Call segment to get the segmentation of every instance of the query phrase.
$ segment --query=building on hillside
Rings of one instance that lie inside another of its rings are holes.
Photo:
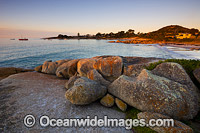
[[[176,38],[179,39],[190,38],[191,36],[191,34],[187,33],[178,33],[180,34],[176,35]]]

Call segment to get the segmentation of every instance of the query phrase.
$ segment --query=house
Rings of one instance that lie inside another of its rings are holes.
[[[178,33],[180,34],[176,35],[176,38],[179,39],[190,38],[191,36],[191,34],[187,33]]]

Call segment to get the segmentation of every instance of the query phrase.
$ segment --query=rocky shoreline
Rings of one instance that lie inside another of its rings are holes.
[[[198,42],[171,42],[159,41],[148,39],[139,38],[135,37],[137,38],[127,38],[119,39],[116,41],[107,41],[110,43],[117,43],[132,44],[157,44],[161,46],[167,46],[178,47],[185,48],[189,50],[200,50],[200,43]]]
[[[13,74],[15,74],[25,72],[30,72],[35,70],[31,69],[25,69],[21,68],[9,67],[3,67],[1,68],[0,69],[0,80],[1,80]]]
[[[173,118],[175,121],[175,127],[155,127],[151,129],[157,132],[193,132],[193,129],[179,121],[182,120],[191,120],[198,114],[200,101],[199,88],[197,88],[184,69],[179,63],[167,62],[159,64],[151,71],[146,69],[150,63],[159,61],[165,59],[134,57],[106,56],[99,56],[91,58],[70,60],[68,59],[56,61],[55,62],[49,61],[45,62],[34,70],[40,73],[30,72],[27,73],[14,75],[0,81],[1,90],[5,91],[6,88],[14,86],[14,88],[19,87],[22,91],[24,86],[23,84],[28,83],[33,79],[34,83],[33,92],[37,87],[37,90],[34,94],[39,96],[38,91],[44,91],[45,95],[47,96],[49,92],[55,91],[55,95],[59,94],[62,100],[66,98],[67,106],[66,110],[60,104],[52,102],[48,108],[49,109],[53,106],[57,106],[62,109],[60,111],[67,111],[68,106],[72,106],[74,111],[78,108],[91,108],[90,113],[100,115],[94,111],[93,106],[98,105],[99,110],[101,107],[103,112],[108,116],[117,117],[116,115],[111,115],[112,110],[115,112],[112,108],[115,104],[122,112],[117,114],[121,117],[124,117],[122,111],[126,113],[127,107],[135,108],[141,110],[142,112],[138,114],[138,118],[154,119],[163,118]],[[194,71],[194,75],[200,83],[200,68]],[[42,105],[44,105],[44,110],[50,101],[42,96],[46,100]],[[87,114],[78,111],[75,115],[82,116]],[[116,128],[110,132],[123,131],[125,130]],[[2,129],[7,132],[9,125],[5,130],[5,124]],[[30,75],[29,81],[26,81],[26,76]],[[51,94],[51,98],[61,99],[56,97]],[[41,102],[40,104],[32,103],[36,106],[41,106]],[[100,131],[110,131],[107,129],[100,129]],[[41,111],[37,111],[36,115],[40,115]],[[46,131],[41,129],[36,126],[35,129]],[[7,119],[6,116],[2,116],[5,118],[4,124]],[[9,100],[9,98],[5,98],[1,100]],[[64,131],[72,131],[72,129],[68,129]],[[42,100],[41,99],[33,98],[36,100]],[[53,114],[55,115],[55,110],[53,110]],[[79,129],[79,131],[84,131],[83,129]],[[90,128],[89,131],[93,131]]]

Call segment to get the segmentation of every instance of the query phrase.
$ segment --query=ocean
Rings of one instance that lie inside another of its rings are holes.
[[[167,47],[167,46],[162,47],[156,44],[151,44],[147,45],[141,44],[132,44],[112,43],[108,43],[108,40],[53,40],[33,39],[29,39],[29,41],[19,41],[18,39],[14,40],[6,39],[0,39],[0,67],[10,67],[29,68],[33,68],[38,65],[43,64],[44,61],[48,60],[57,61],[55,60],[67,59],[88,58],[96,56],[106,55],[125,56],[151,57],[163,58],[168,59],[174,58],[185,59],[200,59],[200,51],[187,51],[183,49]]]

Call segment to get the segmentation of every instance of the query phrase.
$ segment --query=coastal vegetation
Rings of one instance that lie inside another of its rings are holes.
[[[199,36],[199,32],[200,33],[198,29],[194,29],[194,28],[191,29],[187,28],[177,25],[169,25],[171,26],[167,26],[160,29],[159,30],[147,33],[142,33],[138,35],[138,37],[147,38],[160,41],[180,41],[178,42],[192,41],[196,40]],[[191,34],[191,37],[190,38],[178,39],[177,37],[180,33]]]
[[[183,42],[192,42],[197,41],[195,42],[200,42],[200,34],[199,30],[194,28],[190,29],[182,26],[176,25],[171,25],[158,29],[158,30],[146,33],[140,33],[142,32],[135,33],[135,30],[131,29],[130,29],[126,31],[120,31],[116,33],[111,32],[109,33],[102,33],[98,32],[97,34],[93,35],[88,34],[84,35],[80,35],[80,33],[77,34],[77,36],[71,36],[59,34],[57,37],[53,37],[45,38],[46,39],[116,39],[131,38],[136,37],[150,39],[156,41],[164,41]]]

